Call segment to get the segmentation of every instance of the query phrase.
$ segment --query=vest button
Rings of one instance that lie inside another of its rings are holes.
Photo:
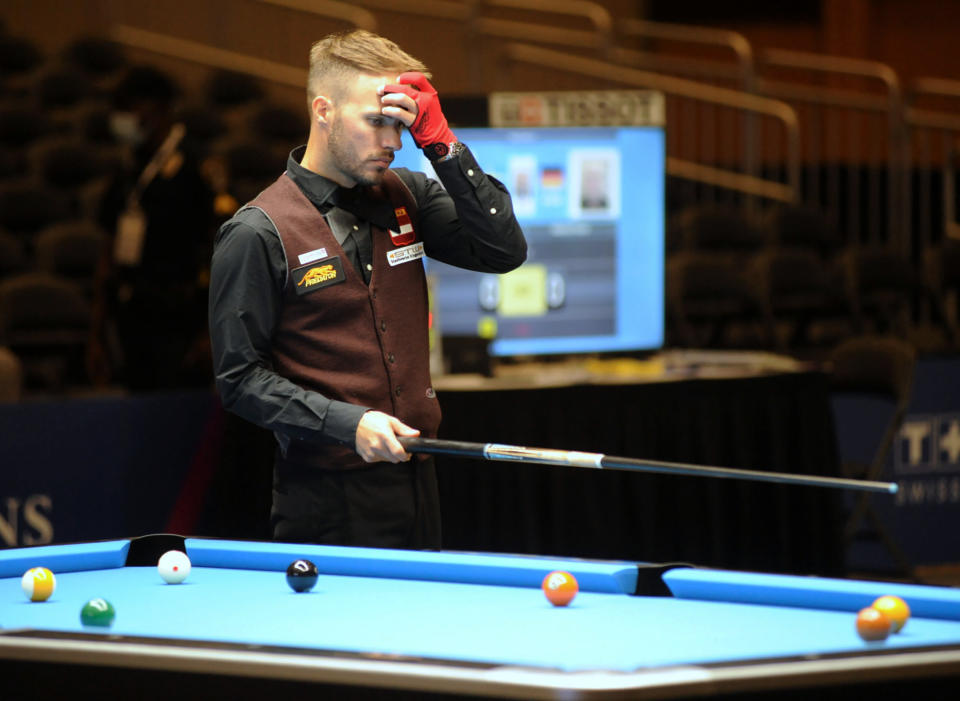
[[[400,396],[401,392],[401,387],[399,386],[397,386],[395,390],[395,394],[398,396]]]
[[[395,363],[395,356],[393,353],[389,353],[388,356],[388,361],[391,363]]]
[[[386,324],[385,320],[382,320],[380,324],[380,327],[382,331],[386,331]]]
[[[428,399],[433,399],[436,395],[435,396],[435,391],[432,387],[428,387],[426,390],[425,394]]]

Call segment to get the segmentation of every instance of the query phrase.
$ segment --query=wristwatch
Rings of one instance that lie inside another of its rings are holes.
[[[451,159],[457,156],[463,151],[464,147],[461,142],[456,141],[449,143],[439,142],[422,147],[422,151],[431,162],[439,162]]]

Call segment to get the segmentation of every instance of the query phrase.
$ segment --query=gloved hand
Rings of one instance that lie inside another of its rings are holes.
[[[445,155],[447,146],[458,140],[450,129],[441,109],[437,92],[424,75],[418,72],[406,72],[399,76],[396,84],[385,86],[384,93],[403,93],[413,98],[419,110],[413,122],[408,128],[415,142],[422,148],[441,143],[445,148],[441,155]]]

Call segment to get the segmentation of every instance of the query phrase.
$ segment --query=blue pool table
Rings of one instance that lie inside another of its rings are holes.
[[[804,691],[860,688],[878,698],[889,690],[951,688],[960,676],[960,589],[714,570],[692,567],[468,553],[400,551],[156,536],[129,540],[0,550],[0,680],[30,688],[40,699],[67,692],[135,691],[137,698],[263,698],[325,692],[328,698],[396,696],[414,698],[453,696],[516,698],[664,698],[771,694],[780,699]],[[900,595],[914,612],[903,631],[880,643],[864,643],[855,632],[855,613],[883,593]],[[581,591],[567,608],[553,608],[539,588],[544,575],[558,568],[575,574]],[[33,565],[49,567],[57,577],[56,591],[47,602],[29,602],[21,590],[20,576]],[[192,572],[183,584],[164,584],[153,565],[160,553],[183,548],[192,561]],[[286,566],[297,557],[311,559],[321,571],[318,585],[308,593],[294,593],[285,582]],[[110,629],[82,627],[79,614],[84,601],[101,596],[115,605],[117,617]]]

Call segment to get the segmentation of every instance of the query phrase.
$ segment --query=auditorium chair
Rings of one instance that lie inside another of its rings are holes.
[[[110,164],[103,156],[102,151],[95,146],[84,141],[71,139],[59,139],[45,142],[33,149],[31,155],[35,173],[39,174],[43,182],[60,190],[76,190],[106,176],[110,171]]]
[[[81,69],[94,83],[99,88],[105,88],[110,82],[118,77],[120,73],[128,64],[128,59],[122,46],[115,42],[100,36],[81,36],[69,43],[64,50],[62,56],[65,63]]]
[[[935,320],[941,324],[949,347],[955,350],[960,350],[960,239],[946,239],[940,245],[927,249],[924,254],[924,272],[923,279],[925,299],[932,305]]]
[[[678,250],[712,251],[741,254],[748,254],[758,250],[764,245],[764,232],[753,223],[742,207],[725,204],[706,204],[689,207],[673,217],[670,223],[671,248]]]
[[[15,274],[24,272],[28,266],[28,259],[23,242],[17,237],[0,230],[0,280]]]
[[[23,365],[25,387],[39,390],[60,392],[70,384],[85,384],[84,357],[90,331],[91,312],[89,303],[76,286],[60,277],[40,272],[28,272],[0,281],[0,344],[9,348],[20,358]]]
[[[96,96],[95,88],[86,73],[73,66],[59,66],[46,72],[38,78],[35,87],[35,98],[38,104],[45,110],[66,110],[76,108]]]
[[[905,256],[882,245],[851,246],[839,255],[838,262],[844,274],[848,300],[857,333],[890,333],[903,337],[907,335],[912,324],[913,304],[918,291],[917,276],[909,259]]]
[[[840,235],[820,208],[812,205],[798,204],[784,204],[772,208],[764,217],[762,228],[767,232],[770,243],[780,248],[798,249],[810,251],[818,256],[821,261],[829,262],[834,258],[840,246]]]
[[[43,65],[45,58],[43,53],[37,44],[31,40],[23,37],[0,33],[0,94],[11,97],[24,97],[29,93],[31,81],[39,68]]]
[[[279,145],[288,149],[293,145],[301,143],[305,137],[309,127],[303,114],[282,106],[272,105],[265,105],[254,114],[251,120],[251,130],[255,136],[259,137],[274,145]]]
[[[769,342],[758,302],[751,290],[751,283],[744,264],[734,256],[702,251],[681,251],[668,256],[666,272],[666,297],[670,337],[669,345],[691,348],[725,348],[767,346]]]
[[[886,418],[882,425],[860,426],[865,416],[838,411],[836,415],[842,471],[845,477],[887,482],[886,466],[910,403],[917,354],[913,346],[900,339],[888,336],[863,335],[851,338],[839,344],[830,355],[830,370],[831,395],[834,400],[853,399],[877,401],[883,405]],[[914,569],[910,559],[875,509],[870,492],[859,492],[854,497],[845,523],[844,536],[848,549],[855,541],[878,540],[891,558],[899,576],[914,579]],[[872,455],[868,461],[853,453],[852,442],[844,440],[844,432],[865,432],[869,430]]]
[[[21,397],[23,379],[21,362],[10,349],[0,346],[0,402],[17,402]]]
[[[668,231],[666,279],[666,296],[669,344],[690,347],[730,348],[766,346],[770,344],[758,299],[754,293],[749,264],[750,257],[763,246],[762,232],[752,224],[742,209],[731,205],[707,204],[689,207],[671,218]]]
[[[70,220],[47,227],[36,235],[34,242],[36,263],[39,270],[73,282],[89,299],[92,295],[96,272],[106,245],[107,236],[100,227],[88,220]]]
[[[14,150],[22,150],[37,142],[54,132],[54,126],[48,115],[41,109],[30,104],[14,103],[6,101],[0,109],[0,144]]]
[[[38,185],[26,179],[5,182],[0,187],[0,227],[27,240],[40,230],[56,222],[69,218],[73,214],[70,202],[55,189],[44,185]]]
[[[752,257],[750,265],[757,295],[769,335],[779,352],[800,352],[831,347],[852,333],[853,325],[844,297],[842,282],[834,266],[820,258],[818,253],[805,248],[772,246]]]

